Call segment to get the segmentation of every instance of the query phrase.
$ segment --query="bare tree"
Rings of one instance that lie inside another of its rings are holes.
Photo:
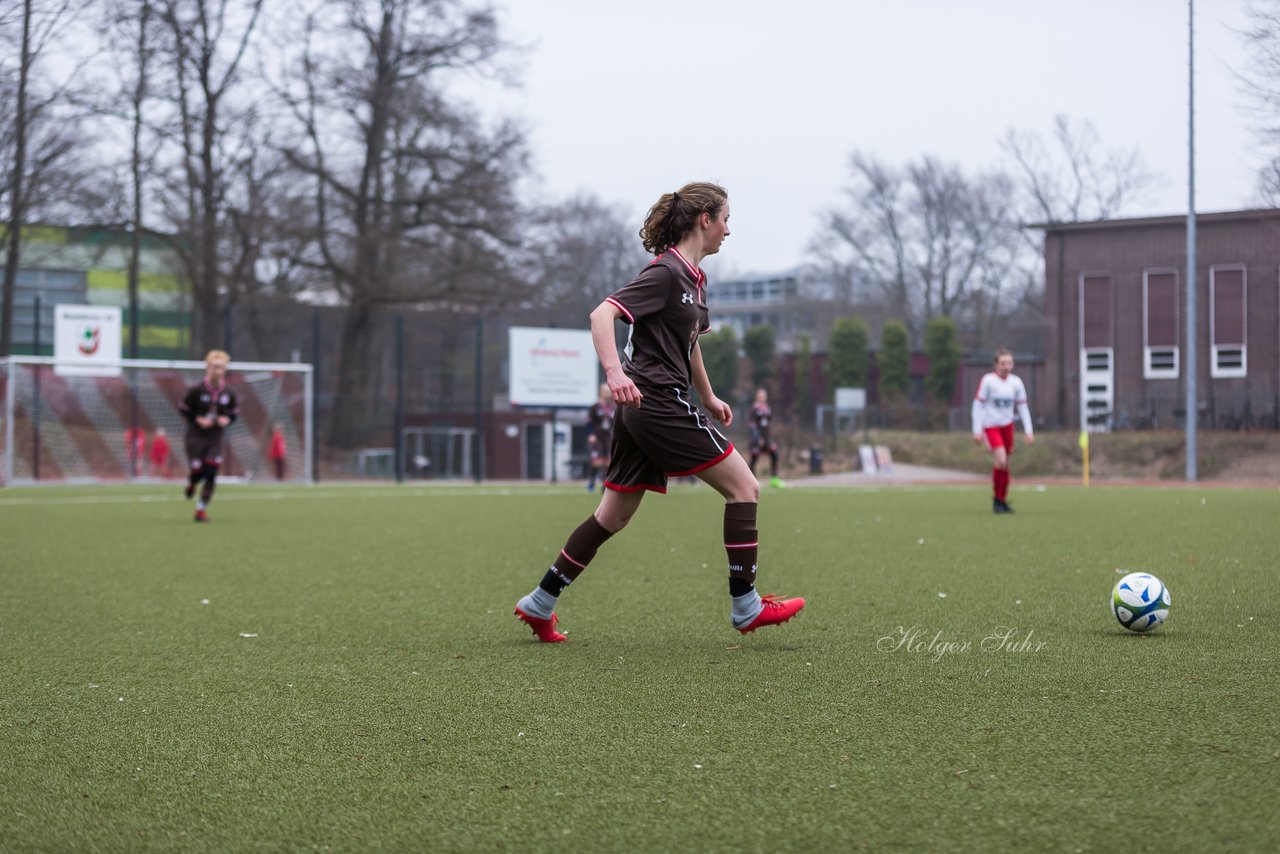
[[[164,35],[163,24],[156,13],[156,0],[104,0],[99,9],[104,29],[109,33],[104,60],[118,81],[114,89],[99,85],[83,96],[84,105],[103,122],[118,127],[127,139],[128,158],[127,175],[120,178],[120,197],[128,200],[127,212],[118,219],[128,223],[130,242],[126,277],[131,320],[126,351],[130,357],[137,358],[139,325],[137,319],[142,236],[146,230],[148,183],[156,171],[154,158],[163,138],[148,115],[148,104],[153,99],[152,82],[156,53]]]
[[[1277,156],[1264,165],[1259,171],[1257,187],[1258,203],[1267,207],[1280,207],[1280,156]]]
[[[39,189],[50,183],[72,147],[66,127],[56,128],[54,113],[64,94],[60,86],[37,87],[37,63],[44,51],[57,40],[81,4],[76,0],[22,0],[21,8],[10,6],[0,17],[0,44],[16,49],[0,51],[0,165],[0,197],[7,203],[8,213],[2,295],[0,299],[0,356],[12,353],[12,314],[23,231]],[[7,57],[17,54],[16,68]]]
[[[893,168],[871,156],[856,151],[850,158],[851,181],[844,191],[845,203],[826,212],[813,245],[825,268],[850,281],[850,290],[856,298],[884,304],[888,315],[904,319],[914,342],[919,343],[925,321],[934,316],[960,317],[968,310],[977,291],[999,291],[1016,258],[1018,238],[1014,228],[1012,185],[1000,172],[967,176],[957,167],[928,156],[903,168]]]
[[[163,202],[166,215],[180,237],[173,244],[182,257],[191,286],[194,306],[193,344],[198,352],[221,342],[220,311],[229,285],[225,264],[235,265],[234,244],[227,245],[225,224],[228,200],[236,174],[260,143],[253,102],[255,93],[242,91],[242,71],[259,19],[264,0],[157,0],[157,11],[167,30],[162,83],[155,88],[156,97],[165,99],[173,113],[171,131],[176,142],[180,166]]]
[[[1019,190],[1019,220],[1055,224],[1113,217],[1142,196],[1154,179],[1144,165],[1139,149],[1104,149],[1094,126],[1089,121],[1078,121],[1058,114],[1048,138],[1033,132],[1008,130],[1002,139],[1002,148],[1010,161]],[[1012,307],[1035,315],[1044,309],[1039,262],[1046,250],[1053,254],[1044,261],[1053,266],[1060,282],[1064,268],[1063,243],[1060,239],[1052,251],[1039,242],[1040,233],[1024,228],[1021,232],[1028,255],[1017,280],[1024,284]],[[1060,364],[1068,364],[1064,338],[1059,337],[1055,357]],[[1066,412],[1065,382],[1058,389],[1058,412]],[[1066,289],[1059,287],[1057,313],[1063,314]]]
[[[127,276],[127,283],[131,316],[128,351],[131,358],[137,358],[139,345],[139,277],[142,233],[144,228],[143,212],[144,208],[143,184],[144,150],[144,108],[149,95],[148,81],[153,49],[150,31],[153,24],[153,8],[151,0],[138,0],[136,36],[136,76],[129,103],[131,112],[130,137],[131,240]]]
[[[637,235],[637,228],[627,220],[626,212],[591,195],[577,195],[547,206],[533,213],[529,242],[536,257],[536,282],[539,302],[552,309],[570,325],[587,325],[587,315],[610,293],[634,277],[649,259]]]
[[[1152,183],[1153,175],[1146,169],[1139,148],[1103,150],[1099,135],[1091,122],[1074,120],[1062,114],[1056,116],[1048,139],[1038,133],[1011,129],[1002,137],[1001,146],[1011,163],[1023,197],[1024,212],[1030,219],[1048,223],[1072,222],[1107,218],[1115,215],[1140,198]]]
[[[3,302],[0,312],[3,316],[3,326],[0,330],[0,356],[9,356],[12,351],[12,320],[17,268],[20,254],[22,226],[25,219],[25,202],[23,181],[26,169],[26,149],[29,118],[27,114],[27,89],[30,76],[32,0],[24,0],[21,20],[20,55],[16,93],[14,101],[13,140],[13,161],[8,178],[9,214],[8,242],[3,281]]]
[[[1246,4],[1247,25],[1240,33],[1248,59],[1248,67],[1238,75],[1243,89],[1251,102],[1255,123],[1255,134],[1266,155],[1266,161],[1259,171],[1257,188],[1260,202],[1271,207],[1280,207],[1280,0],[1250,0]]]
[[[290,164],[306,176],[312,190],[313,240],[300,260],[330,278],[335,292],[346,306],[337,396],[348,403],[335,409],[331,439],[340,444],[356,441],[368,414],[354,403],[370,384],[375,315],[379,307],[427,303],[480,305],[503,298],[521,279],[512,268],[512,255],[519,247],[519,213],[513,185],[526,164],[522,133],[507,122],[489,130],[470,109],[446,96],[443,81],[452,72],[497,73],[502,44],[493,10],[468,8],[456,0],[328,0],[299,27],[301,51],[294,57],[282,93],[300,127],[299,142],[281,147]]]

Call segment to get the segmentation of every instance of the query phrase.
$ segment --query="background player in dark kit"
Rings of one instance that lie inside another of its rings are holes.
[[[587,487],[588,491],[594,491],[597,476],[609,465],[609,456],[613,425],[616,410],[611,391],[606,383],[600,387],[598,401],[589,409],[587,438],[589,458],[589,477]]]
[[[238,417],[239,409],[235,395],[226,385],[225,377],[229,362],[228,354],[220,350],[212,350],[205,356],[206,372],[202,381],[190,388],[178,408],[188,423],[185,445],[189,464],[189,481],[184,493],[188,499],[194,494],[196,486],[204,481],[196,507],[194,521],[203,522],[208,520],[206,508],[214,493],[217,474],[222,462],[222,443],[225,430]]]
[[[757,390],[750,417],[750,467],[753,473],[760,454],[764,453],[769,455],[770,465],[771,485],[775,487],[783,486],[778,473],[778,445],[771,435],[772,410],[768,403],[768,392],[762,388]]]
[[[785,622],[805,606],[803,598],[760,597],[755,588],[758,542],[756,520],[759,484],[745,460],[690,400],[690,387],[696,390],[702,405],[720,424],[731,425],[733,410],[713,392],[704,366],[697,336],[711,330],[700,262],[716,252],[729,233],[729,205],[726,191],[711,183],[690,183],[675,193],[664,194],[649,211],[640,234],[646,249],[657,257],[637,278],[607,298],[591,313],[591,334],[617,408],[604,494],[597,510],[575,529],[537,587],[518,601],[514,612],[544,642],[564,641],[554,609],[560,594],[588,565],[601,545],[630,522],[646,491],[666,492],[667,477],[694,475],[709,484],[724,497],[724,542],[728,559],[732,625],[743,633]],[[631,326],[625,362],[619,360],[614,333],[615,321],[621,317]],[[661,596],[635,603],[637,607],[653,607]]]

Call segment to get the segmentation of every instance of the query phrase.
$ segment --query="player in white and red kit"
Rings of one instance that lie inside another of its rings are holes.
[[[1014,450],[1014,416],[1020,418],[1028,445],[1034,442],[1033,428],[1024,384],[1020,378],[1012,373],[1014,358],[1009,350],[1001,348],[995,352],[994,371],[984,375],[979,383],[972,406],[972,419],[974,442],[986,445],[993,455],[993,512],[998,513],[1013,513],[1007,501],[1007,496],[1010,479],[1009,468],[1009,456]]]

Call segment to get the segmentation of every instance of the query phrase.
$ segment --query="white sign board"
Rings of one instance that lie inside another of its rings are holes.
[[[119,364],[122,357],[122,315],[120,307],[108,306],[66,305],[55,305],[54,356],[56,361],[55,374],[63,376],[118,376],[122,373]]]
[[[866,409],[866,393],[864,388],[838,387],[835,392],[835,407],[838,412],[861,411]]]
[[[598,398],[598,362],[589,330],[576,330],[512,327],[509,331],[509,400],[514,405],[529,407],[556,407],[583,408],[591,406]]]

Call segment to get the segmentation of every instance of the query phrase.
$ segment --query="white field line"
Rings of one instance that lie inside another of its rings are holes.
[[[219,489],[216,502],[319,500],[359,498],[421,498],[438,497],[457,498],[570,496],[581,493],[579,487],[476,487],[384,488],[352,486],[335,489],[300,487],[292,491],[246,489],[242,491]],[[46,496],[18,495],[0,497],[0,507],[76,505],[105,505],[188,502],[175,487],[173,492],[134,495]],[[976,488],[974,484],[958,483],[921,485],[850,484],[811,486],[806,489],[818,489],[825,494],[838,493],[876,493],[884,491],[903,492],[960,491]],[[673,486],[673,491],[686,492],[700,491],[700,487]]]
[[[504,497],[540,497],[576,494],[577,490],[570,488],[520,488],[460,489],[456,488],[404,489],[345,489],[338,491],[314,490],[302,488],[295,491],[228,491],[220,489],[215,499],[220,504],[244,501],[315,500],[362,498],[411,498],[424,497],[475,498],[499,496]],[[17,506],[98,505],[188,502],[175,489],[174,494],[109,495],[85,496],[26,496],[0,497],[0,507]]]

